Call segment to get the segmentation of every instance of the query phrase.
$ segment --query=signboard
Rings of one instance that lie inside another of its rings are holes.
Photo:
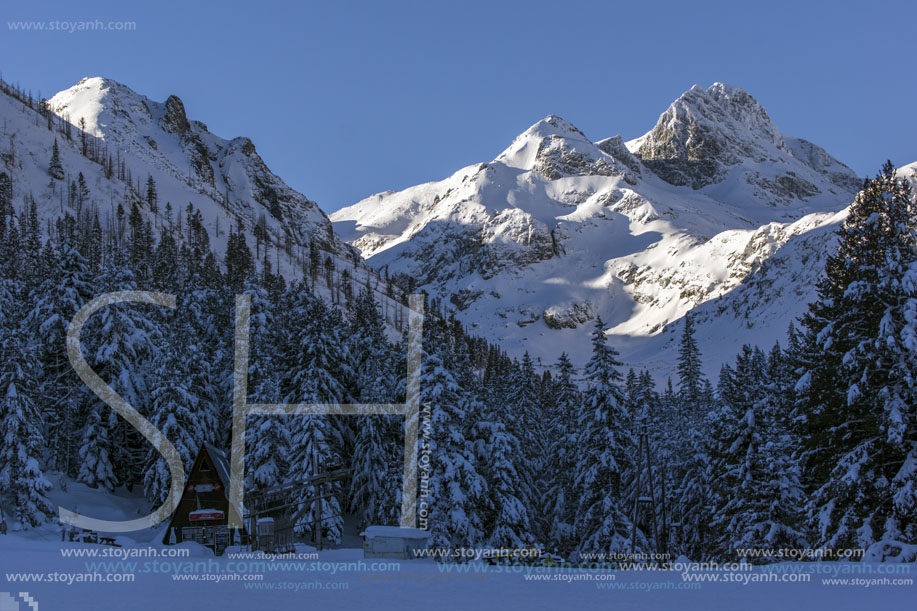
[[[193,522],[211,520],[220,520],[224,519],[224,512],[220,510],[210,509],[205,510],[197,510],[189,513],[189,520]]]

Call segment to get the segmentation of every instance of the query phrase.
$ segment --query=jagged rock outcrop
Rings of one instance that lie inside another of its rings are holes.
[[[170,95],[164,103],[165,109],[165,113],[161,122],[163,129],[181,136],[185,136],[190,129],[190,124],[187,118],[183,102],[176,95]]]

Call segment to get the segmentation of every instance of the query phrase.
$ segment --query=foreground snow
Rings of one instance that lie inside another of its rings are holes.
[[[530,566],[490,566],[480,561],[463,564],[440,564],[428,559],[405,561],[364,558],[356,537],[345,537],[347,548],[319,551],[299,545],[296,557],[256,557],[235,546],[217,559],[208,549],[191,542],[177,546],[161,546],[163,527],[117,536],[118,548],[86,543],[62,543],[59,526],[51,523],[0,537],[0,609],[29,609],[20,593],[27,593],[44,609],[301,609],[345,610],[372,607],[379,608],[459,610],[477,609],[496,604],[507,609],[583,608],[711,610],[762,609],[858,609],[903,606],[915,596],[914,585],[879,585],[883,580],[913,579],[912,564],[840,563],[781,564],[742,570],[710,570],[710,566],[680,565],[677,570],[554,569]],[[120,520],[145,509],[143,497],[120,490],[113,496],[69,481],[66,492],[57,488],[51,493],[53,502],[100,517]],[[862,585],[823,583],[832,579],[862,579]]]
[[[92,560],[61,556],[61,542],[8,536],[0,540],[3,589],[15,595],[26,591],[45,609],[208,609],[284,609],[291,608],[350,609],[367,607],[416,609],[428,605],[438,609],[466,610],[498,604],[503,608],[535,609],[540,608],[693,609],[864,609],[880,605],[891,607],[913,600],[914,586],[876,585],[829,585],[821,582],[832,574],[813,575],[808,583],[770,581],[760,567],[741,575],[741,581],[730,583],[686,583],[680,573],[672,571],[572,571],[551,573],[526,567],[491,567],[481,564],[443,566],[430,561],[401,561],[397,570],[380,570],[373,560],[363,560],[361,550],[349,549],[322,551],[316,559],[286,560],[231,559],[231,553],[216,559],[200,547],[189,548],[190,558],[166,559]],[[99,573],[104,575],[125,570],[134,564],[138,570],[133,583],[10,583],[10,573]],[[265,570],[263,581],[238,581],[234,568]],[[68,544],[67,549],[106,549],[85,544]],[[118,552],[128,554],[133,548],[147,554],[148,547],[125,548]],[[792,572],[792,565],[779,565],[776,570]],[[883,575],[865,575],[861,578],[882,579]],[[155,564],[160,572],[143,572]],[[300,554],[309,555],[311,548],[300,548]],[[259,563],[271,566],[266,571]]]

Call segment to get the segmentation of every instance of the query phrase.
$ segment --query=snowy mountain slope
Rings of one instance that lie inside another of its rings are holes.
[[[582,356],[590,320],[599,314],[627,362],[666,370],[673,354],[654,355],[665,343],[660,331],[700,305],[722,299],[777,253],[798,247],[820,253],[827,244],[837,213],[851,202],[861,182],[854,173],[814,144],[781,134],[760,105],[743,90],[717,83],[705,91],[695,87],[676,100],[647,135],[626,143],[619,136],[593,142],[574,126],[553,114],[532,126],[490,163],[465,167],[446,179],[396,192],[380,193],[331,215],[338,231],[376,267],[413,275],[424,288],[452,300],[464,322],[509,348],[552,360],[563,350]],[[787,296],[775,315],[759,320],[756,303],[750,300],[741,314],[759,322],[754,334],[743,322],[721,335],[713,322],[702,348],[731,357],[740,344],[760,333],[776,338],[809,297],[782,284],[803,280],[798,274],[778,277],[773,292]]]
[[[912,189],[917,189],[917,162],[914,162],[898,168],[897,174],[898,178],[903,179],[909,182]]]
[[[823,273],[826,260],[836,246],[835,233],[848,214],[846,209],[834,214],[818,213],[805,217],[792,225],[793,235],[780,245],[736,286],[718,297],[704,302],[691,310],[695,325],[695,336],[704,354],[705,375],[716,380],[720,363],[732,361],[742,344],[747,343],[768,349],[778,340],[785,348],[785,333],[788,327],[807,311],[808,304],[816,298],[815,284]],[[670,375],[681,332],[682,324],[669,324],[661,334],[642,339],[629,356],[630,360],[661,375]]]
[[[241,226],[246,230],[248,244],[255,250],[254,228],[260,223],[266,231],[272,265],[290,278],[301,273],[301,260],[310,244],[340,260],[359,261],[354,250],[333,233],[331,223],[315,203],[291,188],[269,170],[248,138],[223,139],[210,133],[204,124],[187,118],[181,99],[171,95],[164,103],[155,102],[114,81],[98,77],[83,79],[76,85],[53,96],[48,102],[49,110],[74,126],[70,139],[57,128],[49,129],[44,117],[8,95],[0,95],[0,115],[3,121],[4,170],[11,176],[14,187],[14,205],[19,209],[28,193],[35,198],[42,218],[53,219],[67,212],[76,215],[67,198],[68,185],[82,172],[90,194],[82,210],[97,208],[103,226],[115,219],[117,205],[138,200],[143,216],[150,221],[155,233],[167,223],[165,207],[169,202],[175,223],[184,216],[188,204],[200,211],[215,254],[223,256],[230,228]],[[112,175],[82,154],[81,123],[90,139],[112,156],[116,169]],[[62,167],[66,175],[61,181],[49,177],[48,166],[55,139],[59,147]],[[159,203],[155,211],[144,201],[148,176],[154,178]]]

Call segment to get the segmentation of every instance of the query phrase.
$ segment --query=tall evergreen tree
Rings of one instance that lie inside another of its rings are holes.
[[[578,422],[582,401],[581,395],[574,380],[576,370],[566,353],[562,353],[556,366],[556,374],[550,402],[552,406],[549,417],[549,426],[551,443],[545,468],[552,474],[548,496],[553,505],[546,512],[550,526],[547,532],[547,538],[558,553],[566,557],[572,552],[576,544],[575,523],[578,497],[573,475],[579,467]]]
[[[353,474],[350,490],[350,504],[352,509],[360,515],[364,524],[398,524],[399,507],[396,488],[390,484],[400,478],[398,473],[401,444],[400,418],[385,416],[363,416],[352,420],[356,428],[351,453],[353,460]],[[364,288],[353,303],[346,346],[354,386],[350,393],[364,403],[384,403],[394,401],[402,379],[390,366],[397,356],[385,336],[385,329],[380,310],[370,290]]]
[[[64,349],[67,325],[82,305],[91,298],[93,292],[85,259],[73,246],[65,242],[53,256],[45,280],[30,293],[29,302],[34,305],[26,320],[30,336],[37,340],[37,356],[42,372],[40,386],[45,405],[41,412],[47,428],[47,440],[51,453],[48,465],[74,476],[76,447],[81,409],[87,398],[87,392],[82,385],[73,388],[78,383]]]
[[[576,486],[579,491],[578,512],[575,527],[580,541],[578,547],[579,551],[622,553],[630,550],[630,521],[626,513],[626,485],[633,472],[633,457],[635,448],[630,415],[624,411],[624,397],[620,385],[623,380],[616,357],[618,352],[606,344],[603,322],[598,318],[592,336],[592,356],[584,370],[587,388],[584,394],[584,405],[579,418],[580,435],[578,444],[581,455],[579,471],[576,477]]]
[[[429,446],[431,455],[429,483],[430,501],[429,522],[433,536],[433,544],[452,547],[478,545],[483,541],[485,524],[478,508],[483,506],[487,488],[486,482],[477,469],[469,435],[468,404],[450,367],[448,342],[443,331],[435,322],[424,326],[423,358],[420,388],[422,410],[431,416]]]
[[[55,138],[53,145],[51,157],[49,161],[48,172],[51,177],[55,179],[60,180],[64,178],[65,174],[61,164],[59,150],[57,141]]]
[[[720,380],[720,397],[723,405],[710,420],[711,501],[714,505],[711,527],[714,535],[709,552],[715,557],[729,557],[739,548],[806,548],[806,539],[800,528],[800,510],[803,500],[798,467],[793,462],[793,442],[785,428],[773,382],[768,379],[767,363],[763,352],[746,345],[738,356],[735,367],[724,366]]]
[[[188,350],[185,343],[195,341],[187,325],[176,324],[173,319],[170,331],[166,335],[167,347],[157,352],[151,377],[151,422],[176,448],[185,469],[190,469],[203,439],[199,427],[197,417],[201,410],[200,398],[191,391],[190,381],[185,374],[185,366],[188,362]],[[169,492],[171,481],[170,469],[158,451],[151,449],[146,459],[143,479],[145,494],[155,506],[164,501]]]
[[[323,302],[294,286],[284,295],[288,315],[282,322],[283,328],[289,330],[289,337],[285,338],[280,362],[282,374],[280,385],[286,403],[331,403],[345,400],[346,391],[340,380],[345,378],[341,368],[347,365],[341,350],[342,343],[339,334],[341,324],[339,312],[327,309]],[[303,415],[292,418],[290,470],[292,479],[303,479],[312,475],[316,466],[321,470],[330,465],[339,463],[341,441],[339,433],[328,416]],[[339,496],[335,496],[308,503],[305,520],[320,509],[315,505],[321,502],[321,515],[327,518],[323,521],[323,536],[339,542],[344,530]],[[312,520],[299,524],[299,532],[313,534]],[[317,497],[318,490],[311,487],[306,491]]]
[[[113,452],[112,446],[108,431],[109,427],[107,422],[100,413],[103,408],[102,404],[96,403],[91,406],[79,449],[80,464],[77,479],[93,488],[99,487],[111,491],[117,486],[118,481],[115,475],[111,457]]]
[[[882,538],[917,543],[917,433],[914,426],[917,397],[914,378],[916,348],[914,319],[917,251],[917,209],[908,185],[896,178],[894,167],[888,162],[877,177],[864,183],[838,233],[838,252],[827,260],[825,274],[817,286],[818,297],[802,320],[804,334],[799,354],[805,370],[797,385],[797,420],[802,424],[806,476],[812,483],[812,521],[818,544],[836,548],[866,547]]]
[[[680,342],[677,369],[679,380],[678,389],[684,413],[693,418],[703,408],[700,404],[703,378],[700,352],[694,334],[693,316],[689,313],[684,316],[684,328]]]
[[[41,464],[44,448],[40,416],[33,399],[38,389],[37,366],[32,355],[23,342],[23,335],[12,315],[16,308],[13,302],[16,288],[7,281],[0,281],[0,381],[0,489],[0,498],[6,496],[11,500],[17,520],[25,526],[37,526],[54,510],[46,496],[51,486],[43,474]]]
[[[274,349],[283,331],[279,326],[276,314],[276,303],[272,302],[266,290],[250,282],[245,291],[252,297],[252,312],[250,328],[249,402],[270,404],[280,401],[279,390],[281,371]],[[291,427],[294,431],[300,423],[298,415],[292,418],[278,415],[252,416],[246,430],[246,484],[251,489],[265,489],[279,484],[290,477]]]
[[[95,372],[141,414],[149,414],[150,393],[148,384],[149,368],[154,352],[154,342],[159,338],[160,328],[151,316],[151,308],[133,304],[115,304],[103,308],[88,321],[84,331],[83,349]],[[95,399],[94,412],[106,415],[104,426],[109,428],[105,435],[97,432],[90,438],[100,442],[107,436],[109,441],[108,452],[118,483],[131,487],[141,481],[147,456],[146,446],[140,433],[106,405]],[[126,257],[118,251],[108,262],[94,283],[100,292],[136,289],[134,276],[126,264]]]

